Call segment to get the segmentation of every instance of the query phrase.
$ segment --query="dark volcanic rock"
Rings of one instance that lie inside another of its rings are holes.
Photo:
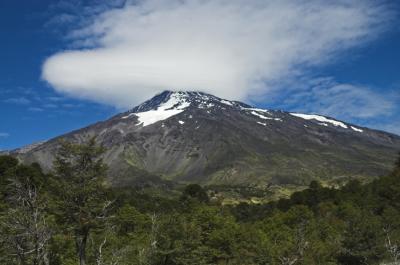
[[[240,102],[223,100],[208,94],[193,92],[172,92],[166,91],[127,112],[115,116],[110,119],[67,134],[29,148],[16,150],[12,152],[26,162],[38,162],[46,169],[50,169],[60,138],[81,143],[93,136],[97,136],[97,141],[106,147],[107,151],[104,158],[110,168],[109,175],[115,185],[129,185],[131,178],[156,175],[166,179],[179,181],[220,184],[257,184],[268,183],[283,184],[287,183],[306,184],[313,179],[329,179],[346,176],[378,176],[386,173],[391,169],[397,153],[400,149],[400,137],[392,134],[360,127],[323,116],[296,114],[280,111],[257,109]]]

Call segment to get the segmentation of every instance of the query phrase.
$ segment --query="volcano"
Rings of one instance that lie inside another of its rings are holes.
[[[104,161],[109,165],[109,177],[113,185],[126,186],[139,177],[154,176],[173,181],[187,183],[240,185],[291,184],[305,185],[312,180],[330,180],[345,177],[375,177],[389,172],[400,149],[400,136],[355,125],[329,117],[314,114],[292,113],[279,110],[259,109],[241,102],[228,100],[200,92],[179,92],[165,91],[134,108],[111,118],[47,141],[9,152],[27,163],[37,162],[46,170],[50,170],[61,139],[78,143],[82,143],[95,136],[97,142],[105,147]]]

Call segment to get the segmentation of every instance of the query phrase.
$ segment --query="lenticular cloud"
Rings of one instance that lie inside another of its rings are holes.
[[[288,0],[209,0],[145,0],[138,3],[127,3],[124,7],[107,11],[95,17],[84,27],[69,33],[77,49],[57,53],[46,60],[43,67],[43,78],[58,91],[77,97],[86,98],[120,107],[129,107],[161,90],[198,90],[226,98],[242,100],[265,94],[272,90],[279,81],[301,75],[304,68],[317,66],[327,62],[340,52],[369,40],[383,29],[389,16],[385,5],[378,5],[376,1],[326,1],[312,0],[308,1]]]

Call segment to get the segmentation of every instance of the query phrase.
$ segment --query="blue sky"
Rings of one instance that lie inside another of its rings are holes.
[[[45,140],[109,117],[136,104],[163,89],[197,89],[230,99],[239,99],[261,107],[311,113],[320,113],[360,125],[400,134],[400,27],[398,21],[399,5],[394,1],[384,1],[378,6],[352,4],[345,7],[330,6],[314,0],[305,9],[294,1],[287,1],[283,4],[259,5],[256,11],[244,14],[240,11],[228,11],[216,1],[211,4],[188,3],[184,5],[170,0],[165,6],[151,0],[140,3],[120,1],[61,1],[51,0],[31,1],[2,0],[0,4],[0,68],[0,149],[11,149],[35,142]],[[284,26],[279,17],[268,16],[272,9],[280,15],[290,14],[291,18]],[[242,10],[243,1],[233,0],[231,10]],[[217,25],[207,25],[204,17],[211,21],[215,18]],[[338,25],[338,13],[347,27]],[[311,25],[304,18],[304,12],[310,17]],[[273,30],[262,25],[276,25]],[[227,18],[220,22],[221,13]],[[308,10],[318,10],[311,15]],[[367,16],[365,10],[373,10]],[[152,75],[140,70],[147,69]],[[314,21],[322,22],[316,26]]]

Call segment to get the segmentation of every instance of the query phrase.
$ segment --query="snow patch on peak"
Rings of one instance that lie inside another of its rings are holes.
[[[233,106],[233,103],[230,101],[222,99],[221,101],[220,99],[220,102],[226,105]]]
[[[242,110],[262,112],[265,113],[270,114],[270,111],[266,109],[255,108],[251,107],[241,107],[243,106],[240,107],[241,109]]]
[[[264,115],[262,115],[265,114],[272,115],[268,110],[253,108],[241,108],[245,110],[250,110],[250,114],[251,114],[260,118],[264,120],[268,120],[283,121],[281,118],[268,117]],[[259,112],[263,113],[263,114],[259,114],[261,113]]]
[[[165,120],[182,112],[188,107],[190,106],[190,102],[187,100],[188,96],[185,92],[171,92],[168,99],[166,102],[160,104],[155,110],[151,110],[142,112],[132,113],[126,116],[122,117],[122,119],[128,118],[134,115],[138,117],[139,122],[137,125],[143,124],[143,128],[144,127],[155,123],[159,121]]]
[[[256,116],[262,119],[272,119],[270,118],[260,114],[259,113],[255,111],[251,111],[251,114]]]
[[[172,94],[171,92],[169,99],[164,103],[160,105],[158,109],[161,110],[159,109],[167,110],[175,108],[181,110],[182,110],[190,106],[190,102],[186,99],[188,99],[188,96],[186,92],[173,92]]]
[[[359,132],[363,132],[363,130],[355,127],[354,126],[350,126],[352,130]]]
[[[341,127],[347,129],[348,129],[348,126],[342,122],[335,120],[327,118],[323,116],[311,114],[292,113],[290,113],[291,115],[307,120],[316,120],[320,122],[322,122],[318,124],[325,126],[328,126],[328,123],[332,125]]]

